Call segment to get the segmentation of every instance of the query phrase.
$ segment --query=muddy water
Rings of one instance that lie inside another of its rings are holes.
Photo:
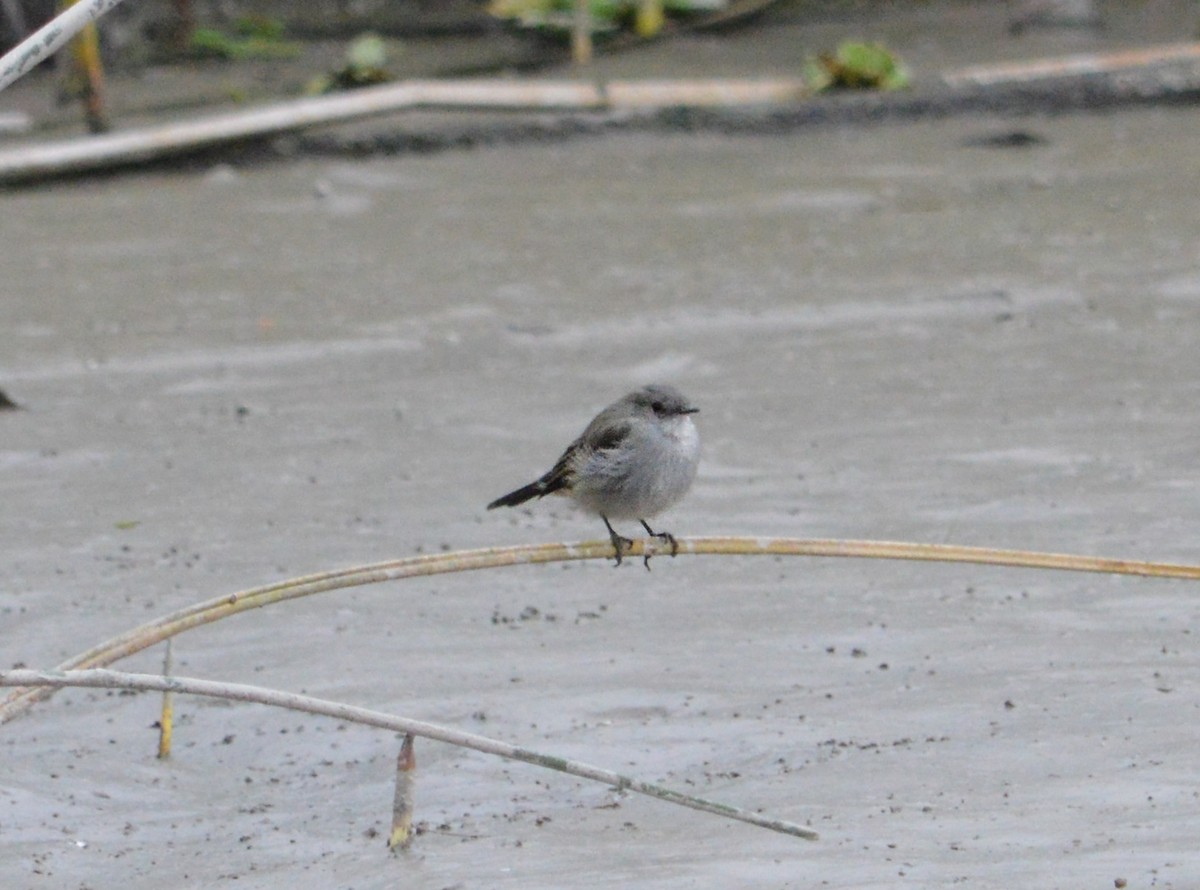
[[[601,537],[600,523],[559,504],[488,514],[482,505],[542,470],[599,406],[643,380],[673,381],[698,403],[706,456],[693,494],[663,520],[678,536],[711,533],[912,539],[1199,561],[1200,511],[1195,455],[1200,286],[1196,115],[1183,110],[1004,121],[981,119],[757,139],[631,137],[374,162],[321,162],[121,178],[4,195],[0,385],[26,409],[0,415],[0,663],[49,666],[137,623],[204,598],[299,574],[435,549]],[[418,819],[427,830],[406,857],[385,856],[395,742],[379,733],[261,708],[183,701],[174,760],[156,763],[153,698],[67,691],[0,731],[0,883],[7,887],[152,886],[438,887],[691,886],[1008,886],[1194,886],[1198,599],[1186,583],[878,562],[661,559],[649,575],[636,564],[533,568],[344,591],[233,619],[178,639],[179,673],[293,689],[452,724],[810,824],[824,836],[816,846],[433,744],[419,744]],[[1045,141],[1019,150],[973,144],[1019,127]],[[153,671],[157,658],[143,654],[121,666]]]

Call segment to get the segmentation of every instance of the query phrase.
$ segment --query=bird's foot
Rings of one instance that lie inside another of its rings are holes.
[[[639,520],[650,537],[655,538],[665,544],[669,544],[671,548],[671,556],[676,556],[678,552],[678,543],[674,535],[668,532],[654,532],[648,524],[643,520]],[[652,553],[646,552],[644,556],[644,564],[646,569],[650,571],[649,560]]]
[[[632,547],[633,543],[632,539],[627,538],[618,534],[612,527],[606,517],[602,517],[608,530],[611,542],[615,552],[615,562],[614,567],[618,567],[622,564],[623,555]]]

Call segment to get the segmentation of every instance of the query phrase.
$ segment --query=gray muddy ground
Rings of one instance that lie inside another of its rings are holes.
[[[1200,490],[1193,419],[1200,390],[1200,247],[1196,233],[1200,120],[1191,108],[1010,120],[981,118],[740,138],[633,135],[393,160],[326,160],[118,178],[5,194],[0,385],[26,409],[0,414],[0,663],[50,666],[144,620],[208,597],[304,573],[449,548],[601,537],[602,525],[560,503],[489,514],[482,505],[544,469],[598,407],[643,380],[673,381],[699,404],[705,458],[693,494],[662,521],[674,533],[887,538],[1200,562]],[[1090,887],[1197,887],[1200,590],[1185,582],[915,563],[662,557],[649,575],[635,562],[518,568],[336,592],[234,618],[178,638],[179,673],[295,690],[457,726],[811,825],[823,838],[811,844],[435,743],[418,743],[417,841],[404,856],[385,853],[397,741],[389,734],[264,708],[182,699],[173,760],[155,761],[156,698],[67,690],[0,730],[0,886],[17,888],[282,887]],[[1045,142],[1012,150],[973,144],[1019,127]],[[158,652],[119,665],[156,671]]]

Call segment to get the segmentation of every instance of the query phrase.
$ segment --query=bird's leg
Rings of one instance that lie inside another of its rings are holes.
[[[671,555],[676,557],[678,550],[678,543],[674,535],[668,532],[654,532],[645,520],[639,520],[650,537],[654,537],[665,543],[671,544]],[[649,556],[646,556],[644,561],[647,569],[649,569]]]
[[[601,517],[605,524],[609,533],[612,544],[614,548],[616,561],[614,566],[620,566],[624,552],[632,546],[633,541],[618,534],[613,528],[606,517],[602,515]]]

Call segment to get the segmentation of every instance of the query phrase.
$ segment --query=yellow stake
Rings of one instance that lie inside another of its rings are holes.
[[[105,111],[105,80],[100,51],[99,32],[94,21],[88,23],[71,42],[71,72],[69,79],[71,87],[70,92],[83,100],[86,124],[92,133],[106,132],[110,128]],[[58,4],[60,11],[76,4],[74,0]]]
[[[170,757],[173,729],[173,693],[165,689],[162,694],[161,714],[159,724],[158,760],[166,759]],[[173,639],[169,637],[166,640],[163,669],[163,677],[170,677],[173,671]]]
[[[413,795],[412,797],[413,773],[415,769],[414,736],[410,732],[404,737],[397,761],[396,785],[394,794],[392,827],[388,842],[388,850],[407,849],[412,839]]]

